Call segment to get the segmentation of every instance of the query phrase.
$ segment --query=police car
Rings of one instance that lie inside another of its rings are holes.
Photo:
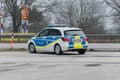
[[[88,40],[86,36],[82,30],[78,28],[67,27],[58,25],[56,26],[50,26],[44,29],[39,33],[35,36],[31,38],[28,42],[28,51],[29,49],[30,53],[43,52],[54,52],[56,54],[63,54],[63,52],[68,51],[76,51],[80,54],[85,54],[86,51],[88,47],[88,43],[87,39]]]

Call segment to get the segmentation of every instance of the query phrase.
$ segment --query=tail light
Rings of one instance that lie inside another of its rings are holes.
[[[70,38],[60,38],[65,42],[70,42]]]
[[[88,38],[86,37],[85,36],[84,41],[88,41]]]

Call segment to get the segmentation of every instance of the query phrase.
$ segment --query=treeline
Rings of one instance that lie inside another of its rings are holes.
[[[86,32],[84,33],[91,34],[103,34],[107,33],[106,26],[106,19],[108,14],[106,14],[107,7],[105,6],[108,5],[112,8],[113,11],[110,16],[112,16],[113,22],[113,24],[116,28],[118,32],[116,33],[120,33],[120,0],[83,0],[46,0],[39,0],[41,1],[35,0],[28,0],[28,4],[30,5],[30,9],[29,26],[29,32],[33,32],[37,33],[38,32],[45,27],[50,23],[66,24],[70,26],[71,27],[77,27],[81,28]],[[21,0],[5,0],[5,10],[9,13],[12,18],[12,22],[13,32],[20,32],[21,24],[21,8],[22,10],[21,3],[22,3]],[[8,15],[7,13],[6,15]]]

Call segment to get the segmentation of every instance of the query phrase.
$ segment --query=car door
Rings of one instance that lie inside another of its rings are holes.
[[[55,29],[50,29],[49,31],[48,38],[47,36],[48,41],[54,41],[61,37],[61,32],[59,30]]]
[[[56,41],[61,38],[61,32],[59,30],[55,29],[49,29],[49,33],[47,37],[46,38],[46,42],[49,47],[47,50],[49,50],[51,52],[55,51],[54,50],[54,46]]]
[[[37,35],[35,40],[36,48],[37,51],[45,51],[45,49],[44,49],[47,44],[46,39],[47,35],[48,37],[49,30],[47,29],[45,30],[44,30]]]

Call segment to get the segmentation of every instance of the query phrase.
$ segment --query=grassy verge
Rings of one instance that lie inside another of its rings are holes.
[[[15,49],[11,48],[6,48],[4,49],[0,49],[0,51],[5,52],[14,51],[18,52],[16,51],[27,51],[27,49],[23,48],[13,48]]]

